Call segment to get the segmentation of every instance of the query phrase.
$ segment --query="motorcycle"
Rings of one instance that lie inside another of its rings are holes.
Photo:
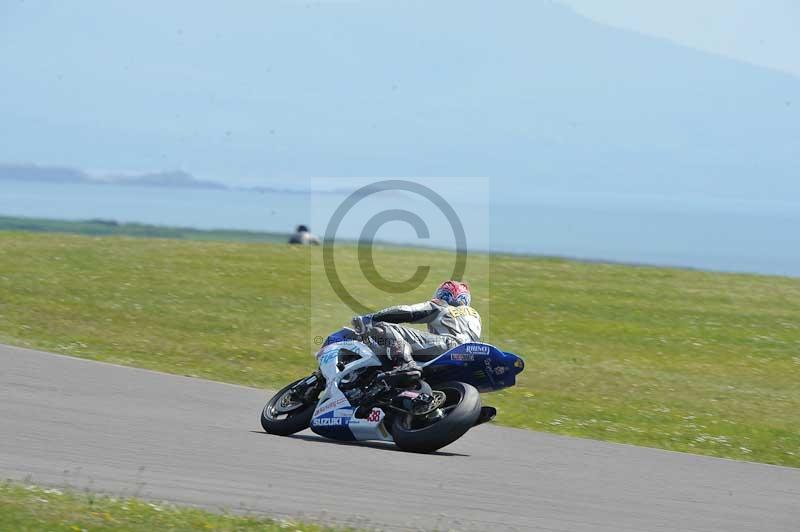
[[[422,378],[413,389],[395,387],[384,378],[384,365],[379,355],[370,347],[371,341],[347,327],[328,336],[316,356],[319,368],[311,376],[295,381],[276,393],[261,411],[261,425],[268,434],[287,436],[309,428],[320,436],[342,441],[378,441],[393,442],[400,450],[423,453],[433,452],[457,440],[473,427],[493,419],[498,411],[492,407],[482,405],[480,392],[492,392],[515,385],[516,376],[524,370],[524,360],[518,356],[484,343],[465,343],[429,360],[417,360],[422,369]]]

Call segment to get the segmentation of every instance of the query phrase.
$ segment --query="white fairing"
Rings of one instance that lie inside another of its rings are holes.
[[[320,370],[326,381],[326,389],[321,395],[311,422],[311,430],[326,437],[344,440],[371,440],[392,441],[391,436],[384,426],[383,422],[385,415],[381,409],[375,408],[366,420],[354,417],[355,410],[338,386],[353,379],[366,368],[372,366],[382,366],[378,356],[363,342],[355,341],[339,342],[322,348],[317,354],[317,358]],[[347,358],[360,357],[343,366],[339,365],[340,357],[343,353]]]

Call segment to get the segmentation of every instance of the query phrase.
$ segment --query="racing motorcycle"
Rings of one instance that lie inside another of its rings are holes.
[[[287,436],[310,427],[316,434],[333,439],[347,441],[390,441],[404,451],[426,453],[433,452],[457,440],[471,428],[494,418],[497,412],[493,407],[482,406],[480,392],[490,392],[514,386],[516,377],[524,368],[524,359],[485,343],[466,343],[430,360],[417,360],[422,369],[422,378],[412,389],[397,387],[384,378],[384,365],[371,340],[348,328],[344,328],[328,336],[317,354],[318,368],[311,376],[295,381],[276,393],[262,410],[261,423],[266,433]]]

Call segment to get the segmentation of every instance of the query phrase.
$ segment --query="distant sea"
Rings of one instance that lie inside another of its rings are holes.
[[[521,204],[484,202],[486,234],[475,247],[497,252],[568,257],[592,260],[685,267],[722,271],[800,276],[800,202],[783,202],[566,193],[545,193]],[[312,229],[324,234],[325,227],[313,227],[313,222],[321,220],[320,211],[331,212],[345,199],[345,194],[328,194],[311,199],[304,193],[243,190],[230,190],[4,181],[0,182],[0,215],[37,217],[70,220],[100,219],[205,229],[238,229],[289,233],[297,224],[312,222]],[[378,232],[379,239],[401,243],[417,243],[414,231],[400,222],[391,222]],[[452,232],[440,232],[424,243],[451,248]],[[341,237],[358,238],[360,226],[343,224]],[[455,210],[468,216],[476,206],[454,204]]]

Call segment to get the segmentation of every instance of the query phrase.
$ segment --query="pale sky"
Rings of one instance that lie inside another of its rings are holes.
[[[800,76],[800,1],[796,0],[559,0],[581,14],[593,20],[613,26],[669,39],[677,43],[701,50],[780,70]]]
[[[63,166],[116,173],[183,169],[201,179],[232,183],[288,182],[308,177],[488,176],[506,181],[499,191],[517,199],[524,190],[536,195],[542,189],[737,197],[800,197],[796,155],[800,150],[800,52],[800,0],[671,0],[667,2],[620,0],[435,0],[236,0],[225,4],[179,0],[0,1],[0,162]]]

